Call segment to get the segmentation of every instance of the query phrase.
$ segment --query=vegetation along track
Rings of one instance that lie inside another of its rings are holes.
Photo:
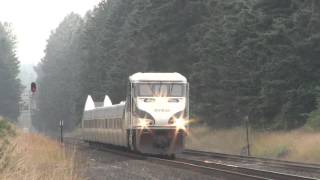
[[[198,156],[209,157],[209,158],[224,161],[240,163],[244,163],[257,164],[261,166],[269,167],[278,169],[296,171],[308,173],[312,174],[316,174],[320,176],[320,165],[318,164],[305,163],[289,161],[280,160],[274,159],[262,158],[250,156],[246,156],[227,154],[211,152],[193,150],[187,149],[189,150],[185,150],[183,154],[186,155]]]
[[[219,176],[227,179],[248,180],[268,180],[272,179],[279,180],[315,180],[315,178],[312,178],[294,175],[281,173],[277,172],[260,170],[248,168],[241,167],[222,163],[210,162],[210,163],[203,161],[196,160],[185,158],[176,158],[175,160],[167,159],[162,157],[154,156],[148,156],[136,153],[126,151],[122,149],[111,147],[107,145],[99,143],[95,143],[89,142],[90,146],[99,150],[113,153],[133,158],[143,160],[174,167],[178,168],[187,169],[198,172],[215,176]],[[70,141],[66,141],[69,145]],[[81,144],[84,145],[83,141]]]

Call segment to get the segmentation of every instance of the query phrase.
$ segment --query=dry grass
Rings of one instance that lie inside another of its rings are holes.
[[[241,135],[246,133],[240,128],[238,128],[230,130],[219,130],[211,129],[203,127],[191,127],[190,130],[189,136],[187,143],[187,148],[190,148],[200,150],[209,151],[220,152],[224,153],[239,154],[241,150],[245,144],[245,136]]]
[[[301,129],[298,130],[287,132],[258,133],[253,141],[253,151],[254,155],[266,157],[279,158],[288,160],[308,162],[320,163],[320,132],[309,132]]]
[[[250,135],[251,153],[255,156],[273,158],[278,158],[287,160],[307,162],[320,163],[320,132],[312,132],[302,129],[297,130],[286,132],[251,132]],[[215,130],[203,127],[195,127],[190,130],[189,140],[187,142],[187,148],[209,151],[220,152],[234,154],[239,154],[243,153],[246,146],[246,133],[244,128],[238,128],[222,130]]]
[[[20,179],[33,180],[76,180],[83,179],[78,174],[76,165],[75,160],[75,152],[67,154],[64,148],[57,142],[37,134],[29,134],[18,132],[16,137],[9,139],[10,143],[2,147],[6,147],[2,149],[2,153],[0,157],[0,175],[1,179],[12,180]]]

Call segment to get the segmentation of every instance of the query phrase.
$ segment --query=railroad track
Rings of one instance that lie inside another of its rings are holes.
[[[98,143],[90,143],[91,147],[95,148],[98,150],[104,151],[120,155],[142,160],[144,160],[155,163],[178,168],[182,169],[186,169],[214,176],[215,177],[219,176],[225,179],[250,180],[317,180],[314,178],[301,176],[271,171],[261,170],[244,167],[241,167],[228,164],[213,162],[203,161],[186,158],[181,158],[179,157],[174,160],[167,159],[162,157],[154,156],[148,156],[126,151],[122,149],[111,147],[104,144]],[[69,144],[71,142],[65,142]],[[80,143],[83,145],[83,142]]]
[[[208,170],[210,170],[214,173],[218,171],[219,171],[223,174],[221,175],[227,175],[224,177],[230,177],[230,179],[242,179],[263,180],[261,179],[267,180],[265,179],[271,180],[269,179],[276,180],[315,180],[316,178],[307,177],[290,174],[283,173],[272,171],[262,170],[245,167],[243,167],[227,164],[214,162],[198,161],[200,160],[185,159],[177,158],[176,161],[200,166],[204,168],[208,168]]]
[[[235,155],[219,153],[193,150],[188,149],[183,152],[183,154],[188,155],[197,156],[210,157],[208,158],[224,161],[243,163],[247,163],[256,164],[263,166],[271,167],[279,169],[297,171],[303,172],[320,175],[320,164],[304,163],[298,162],[288,161],[273,159],[263,158],[248,156]]]

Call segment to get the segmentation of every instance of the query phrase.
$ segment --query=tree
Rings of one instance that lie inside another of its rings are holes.
[[[16,120],[19,114],[19,104],[21,88],[20,81],[17,77],[19,72],[19,64],[18,60],[16,56],[15,47],[15,38],[11,30],[10,24],[6,23],[0,23],[0,115],[11,119]]]
[[[76,22],[66,19],[51,36],[48,43],[45,57],[38,67],[40,90],[44,88],[44,92],[39,94],[40,117],[45,117],[49,112],[56,120],[49,120],[55,124],[58,119],[65,118],[74,126],[79,122],[83,109],[85,97],[89,94],[97,101],[101,101],[107,93],[115,104],[125,99],[127,77],[136,72],[180,72],[189,79],[191,87],[191,115],[214,127],[232,127],[241,125],[243,117],[248,116],[251,125],[263,129],[291,129],[305,125],[309,113],[316,108],[316,88],[320,82],[319,46],[320,6],[318,1],[285,0],[281,1],[271,0],[206,0],[198,1],[176,0],[109,0],[100,2],[92,11],[87,13],[81,25],[67,26]],[[66,88],[60,91],[61,86]]]
[[[79,59],[78,52],[80,30],[83,22],[82,18],[78,14],[71,13],[62,21],[57,29],[51,33],[45,52],[45,56],[36,68],[38,76],[37,80],[39,89],[37,100],[37,106],[40,110],[36,113],[33,125],[42,131],[52,132],[52,133],[56,132],[60,120],[64,120],[66,129],[66,130],[74,128],[78,122],[80,122],[80,115],[77,113],[78,103],[82,102],[79,93],[79,84],[78,86],[80,72],[79,67]]]

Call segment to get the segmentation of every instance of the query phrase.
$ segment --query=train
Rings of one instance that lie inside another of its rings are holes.
[[[139,72],[130,76],[128,79],[126,95],[126,99],[118,104],[113,104],[108,95],[106,95],[103,102],[94,102],[91,96],[88,95],[84,109],[81,128],[82,138],[84,141],[108,144],[126,148],[130,150],[145,154],[162,155],[173,157],[184,150],[189,127],[189,84],[186,78],[179,73],[153,73],[147,72],[145,73]]]

